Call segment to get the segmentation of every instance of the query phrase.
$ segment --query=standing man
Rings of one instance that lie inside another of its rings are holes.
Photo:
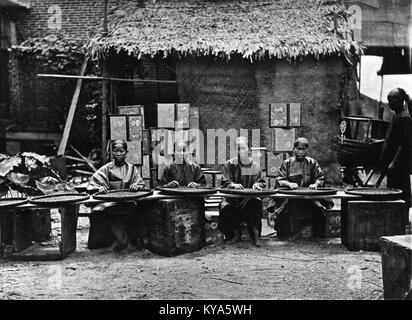
[[[198,188],[206,185],[206,179],[199,165],[189,159],[188,154],[188,146],[184,141],[180,140],[175,143],[175,154],[174,152],[175,159],[170,165],[166,166],[164,170],[160,181],[160,185],[164,187],[172,188],[176,188],[180,186],[187,186],[191,188]]]
[[[387,187],[399,189],[403,190],[402,198],[405,202],[407,211],[411,206],[411,188],[410,183],[411,161],[411,137],[412,133],[411,118],[408,108],[409,98],[405,91],[400,88],[389,91],[388,98],[389,107],[395,114],[386,135],[381,155],[381,161],[383,168],[387,168]]]
[[[241,223],[246,222],[249,234],[257,247],[261,246],[260,238],[261,234],[262,224],[261,220],[262,216],[262,200],[255,197],[248,197],[246,198],[224,198],[219,207],[219,228],[224,234],[226,239],[230,244],[239,241],[241,237]],[[226,162],[224,166],[221,184],[223,188],[227,188],[239,190],[246,188],[252,188],[255,190],[262,190],[265,186],[265,182],[262,176],[262,172],[259,164],[249,157],[249,150],[246,138],[242,136],[236,139],[236,144],[238,152],[238,156]]]

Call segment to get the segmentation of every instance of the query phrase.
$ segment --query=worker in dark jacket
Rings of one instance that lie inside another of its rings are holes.
[[[206,179],[202,171],[200,166],[191,160],[188,153],[188,148],[187,144],[183,140],[178,140],[175,145],[174,161],[169,165],[165,167],[160,180],[160,185],[164,187],[172,188],[176,188],[180,186],[187,186],[193,188],[205,187],[206,183]]]
[[[260,240],[262,225],[261,221],[262,217],[262,200],[256,197],[249,197],[245,198],[224,198],[219,207],[219,227],[229,244],[239,241],[241,237],[241,223],[246,222],[249,234],[256,246],[261,246]],[[262,190],[265,186],[265,182],[262,176],[262,172],[259,164],[249,157],[249,150],[246,137],[239,137],[236,141],[238,152],[238,157],[231,159],[225,163],[221,183],[222,188],[228,188],[240,190],[247,188],[252,188],[256,190]]]
[[[319,237],[322,233],[322,228],[324,224],[324,216],[326,209],[333,208],[333,202],[329,200],[309,200],[289,199],[280,206],[282,210],[279,210],[279,216],[277,220],[276,229],[279,237],[288,237],[292,240],[301,238],[303,229],[308,225],[312,225],[314,235]],[[316,189],[323,186],[324,182],[324,175],[318,163],[315,159],[308,157],[309,141],[305,138],[301,137],[296,140],[294,144],[294,156],[284,161],[279,169],[277,181],[278,180],[280,186],[295,189],[299,187],[307,187],[310,189]]]
[[[412,132],[411,117],[408,109],[409,97],[403,89],[399,88],[389,91],[388,98],[389,107],[395,114],[386,135],[381,155],[381,162],[384,168],[387,168],[387,187],[399,189],[403,190],[402,199],[405,201],[407,210],[411,207],[411,187],[410,183],[411,163],[411,140]],[[405,213],[405,223],[407,220],[407,213]]]

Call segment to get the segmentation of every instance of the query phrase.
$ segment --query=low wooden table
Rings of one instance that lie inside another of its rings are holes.
[[[404,200],[384,201],[362,200],[342,201],[341,228],[341,235],[342,243],[348,250],[355,251],[363,250],[370,251],[380,251],[380,237],[385,236],[405,235],[405,204]]]
[[[32,221],[29,213],[33,210],[44,209],[52,209],[52,207],[44,207],[32,204],[27,204],[4,210],[0,210],[0,215],[4,218],[0,220],[0,233],[7,228],[4,224],[7,217],[13,216],[13,225],[11,230],[13,239],[15,253],[11,257],[11,259],[20,260],[60,260],[69,254],[75,251],[76,243],[77,213],[78,215],[79,204],[73,204],[57,207],[61,216],[61,241],[58,248],[44,248],[36,246],[32,246],[31,221]]]
[[[15,249],[15,253],[9,258],[16,260],[61,260],[71,253],[75,252],[77,241],[76,233],[77,229],[77,222],[79,210],[81,203],[87,207],[94,207],[99,204],[106,202],[102,200],[96,200],[92,198],[84,201],[53,207],[47,206],[46,208],[36,204],[25,204],[12,208],[4,209],[0,209],[0,240],[2,232],[11,232]],[[33,210],[43,209],[45,208],[49,209],[58,208],[61,216],[61,241],[59,247],[54,248],[46,247],[42,247],[38,245],[32,245],[32,240],[30,230],[31,219],[27,213]],[[159,191],[154,191],[153,195],[132,201],[150,201],[162,199],[169,199],[184,198],[178,196],[161,194]],[[7,214],[7,217],[12,216],[13,226],[9,225],[10,219],[3,219]]]
[[[384,300],[412,300],[412,235],[403,235],[401,236],[382,237],[381,240],[382,272],[384,296]]]

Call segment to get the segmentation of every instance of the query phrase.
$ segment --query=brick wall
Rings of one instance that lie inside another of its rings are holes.
[[[13,55],[10,55],[9,63],[10,103],[10,119],[17,123],[19,127],[25,130],[41,130],[57,132],[62,132],[75,87],[77,81],[48,78],[37,78],[36,73],[56,73],[44,68],[40,69],[33,65],[28,65]],[[44,37],[51,34],[61,34],[68,38],[87,40],[91,28],[102,24],[103,14],[103,1],[89,0],[30,0],[31,9],[27,11],[22,11],[15,16],[16,22],[17,43],[20,43],[30,37]],[[113,104],[144,104],[148,106],[147,115],[149,125],[154,126],[156,117],[155,108],[155,102],[178,102],[176,85],[136,84],[114,83],[112,88],[119,93],[112,100]],[[85,141],[93,142],[88,138],[90,123],[84,120],[84,105],[91,102],[92,92],[86,88],[84,80],[79,100],[72,133],[70,138],[80,142],[85,152],[91,147]],[[175,79],[171,62],[164,61],[144,60],[143,65],[146,71],[146,78]],[[49,29],[48,20],[54,14],[47,11],[54,5],[58,5],[61,10],[61,30]],[[108,0],[108,13],[119,5],[129,0]],[[120,78],[125,74],[119,74]]]
[[[91,27],[95,27],[102,23],[103,15],[103,1],[89,0],[30,0],[31,9],[26,12],[22,12],[19,17],[18,24],[18,34],[21,41],[30,37],[43,37],[50,34],[60,33],[78,39],[87,39],[88,33]],[[51,7],[57,5],[61,10],[61,29],[57,30],[49,29],[48,25],[48,21],[56,11],[48,12]],[[108,0],[108,9],[119,4],[123,0]]]
[[[269,126],[269,103],[300,103],[302,108],[302,127],[297,129],[296,136],[306,136],[311,142],[310,154],[318,160],[327,173],[327,183],[339,183],[339,167],[336,161],[336,150],[334,139],[339,131],[339,121],[341,113],[342,74],[345,72],[343,59],[336,57],[322,60],[307,59],[301,62],[289,63],[279,60],[274,60],[256,63],[251,63],[237,60],[226,62],[203,58],[181,60],[176,62],[176,67],[179,95],[180,100],[189,103],[193,106],[199,107],[200,119],[200,127],[204,132],[208,129],[219,128],[226,130],[230,128],[261,129],[261,146],[267,147],[268,151],[272,151],[272,130]]]
[[[273,102],[286,103],[301,103],[301,119],[302,127],[296,129],[296,136],[305,136],[311,143],[310,154],[313,158],[317,159],[326,172],[328,182],[335,183],[339,182],[339,168],[336,158],[336,148],[334,140],[339,132],[339,122],[341,114],[341,97],[343,65],[343,60],[337,57],[321,60],[307,59],[303,61],[294,63],[288,63],[284,61],[275,61],[256,64],[256,74],[258,102],[263,135],[263,143],[270,151],[273,144],[271,131],[269,127],[268,110],[268,104]]]

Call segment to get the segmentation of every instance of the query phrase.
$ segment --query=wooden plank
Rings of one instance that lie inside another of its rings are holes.
[[[64,155],[69,137],[77,105],[83,80],[82,79],[78,79],[75,90],[72,100],[68,115],[66,121],[62,139],[59,148],[57,155]],[[86,70],[89,57],[86,55],[82,64],[80,74],[82,76],[84,76]]]
[[[69,205],[59,209],[61,216],[61,236],[60,251],[63,256],[64,257],[76,250],[76,239],[77,221],[77,217],[79,209],[79,205]]]
[[[30,210],[25,212],[22,210],[16,210],[14,214],[14,233],[13,240],[16,253],[17,252],[21,251],[27,248],[31,245],[32,239],[32,216]]]
[[[70,148],[78,154],[86,163],[89,167],[91,169],[95,172],[97,171],[96,167],[93,164],[90,159],[87,158],[80,153],[81,152],[76,149],[76,148],[71,145],[70,144]]]
[[[10,259],[17,261],[52,261],[61,260],[65,257],[60,252],[59,248],[55,247],[40,247],[37,245],[33,245],[19,252],[12,255]]]

